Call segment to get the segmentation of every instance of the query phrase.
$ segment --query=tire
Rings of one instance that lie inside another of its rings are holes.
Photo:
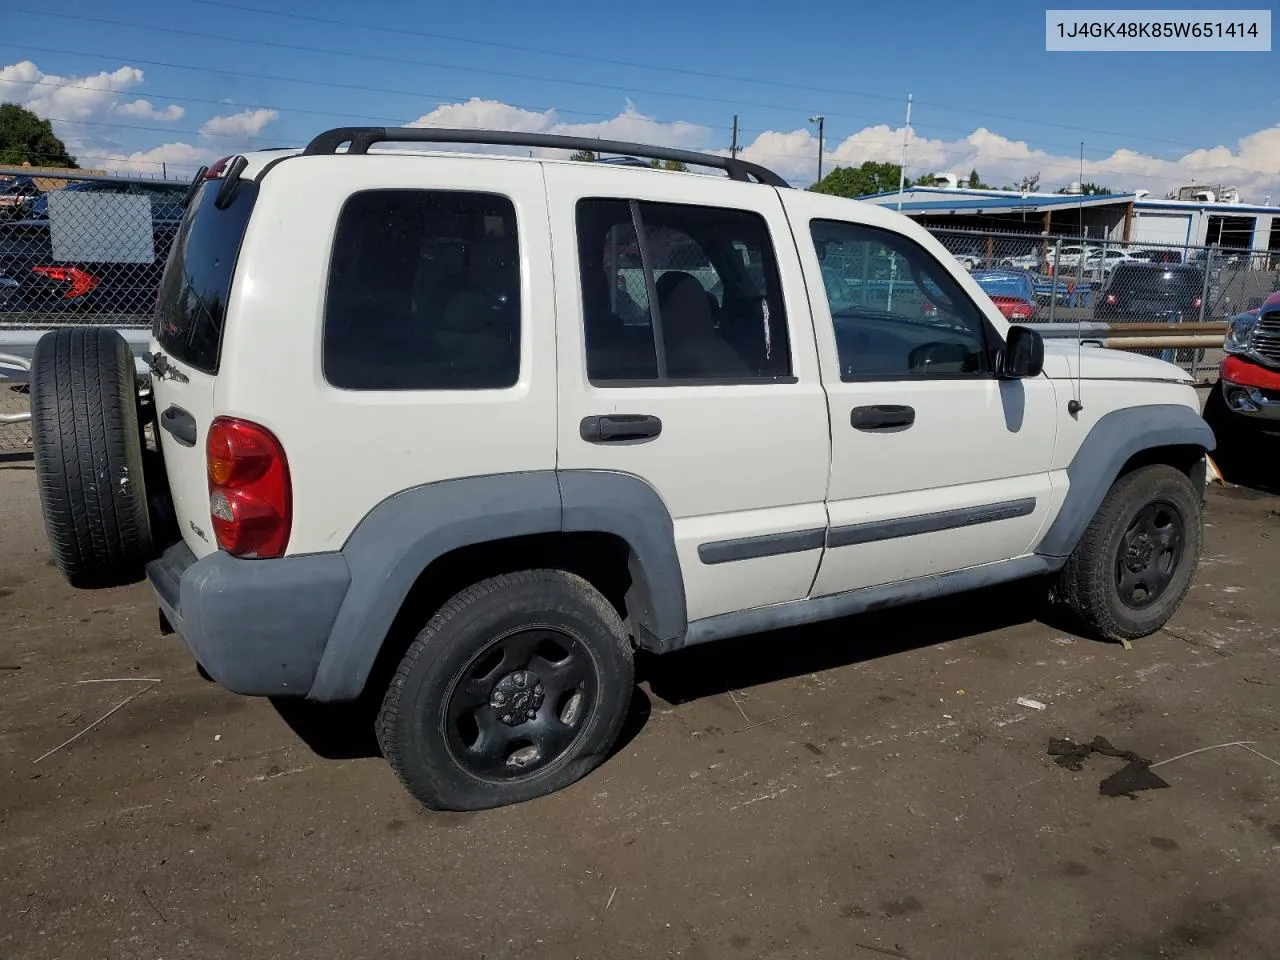
[[[107,587],[137,582],[154,553],[138,415],[135,364],[129,345],[116,331],[104,328],[63,328],[44,335],[37,343],[32,359],[30,404],[36,478],[46,530],[55,565],[74,587]]]
[[[1202,493],[1184,473],[1168,465],[1151,465],[1122,476],[1112,486],[1060,574],[1055,594],[1100,638],[1113,641],[1138,639],[1156,632],[1166,624],[1185,597],[1194,576],[1203,543]]]
[[[380,749],[407,790],[427,807],[440,810],[478,810],[520,802],[550,793],[578,780],[605,760],[622,727],[634,688],[631,646],[618,614],[603,596],[581,577],[558,570],[531,570],[493,577],[455,594],[433,617],[407,650],[384,696],[376,727]]]

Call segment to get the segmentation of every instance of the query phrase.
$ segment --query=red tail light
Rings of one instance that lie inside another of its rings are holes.
[[[73,299],[87,294],[97,287],[99,281],[97,277],[80,268],[76,267],[32,266],[31,271],[56,282],[69,284],[67,288],[62,294],[62,299]]]
[[[1195,297],[1192,302],[1191,308],[1195,310],[1200,310],[1202,303],[1202,299],[1199,297]]]
[[[936,305],[930,301],[926,300],[922,306],[922,315],[930,317],[937,316],[938,312],[938,309]]]
[[[291,531],[291,482],[284,450],[274,435],[259,425],[234,418],[220,417],[213,421],[207,437],[206,452],[212,526],[218,546],[232,555],[247,558],[269,558],[283,556]]]
[[[204,175],[204,180],[215,180],[221,175],[229,162],[233,159],[233,154],[219,159],[209,166]]]
[[[1115,294],[1108,293],[1105,297],[1105,302],[1109,305],[1114,305],[1118,302],[1117,298]]]

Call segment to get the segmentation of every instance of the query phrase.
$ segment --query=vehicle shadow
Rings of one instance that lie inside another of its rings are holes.
[[[737,690],[884,657],[898,653],[1038,621],[1065,632],[1073,632],[1075,624],[1046,602],[1048,584],[1036,579],[822,623],[707,644],[660,656],[639,652],[636,657],[636,681],[623,729],[609,755],[623,751],[645,726],[653,709],[648,692],[672,706]],[[306,746],[323,759],[340,760],[382,756],[374,730],[381,698],[371,695],[351,704],[321,704],[299,699],[276,698],[271,701],[277,713]]]
[[[1046,602],[1048,586],[1042,579],[1009,584],[822,623],[707,644],[661,656],[642,655],[637,664],[637,679],[647,681],[650,692],[671,705],[862,662],[1039,620],[1057,629],[1072,632],[1075,625]]]
[[[331,704],[317,703],[298,698],[275,698],[271,700],[273,708],[295,735],[321,759],[336,760],[375,758],[383,756],[374,731],[381,698],[367,697],[350,704]],[[633,692],[621,733],[610,752],[610,757],[624,749],[643,729],[651,713],[651,705],[648,695],[637,685]]]

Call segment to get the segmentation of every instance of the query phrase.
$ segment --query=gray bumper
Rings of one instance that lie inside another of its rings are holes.
[[[147,566],[147,574],[164,614],[199,663],[218,683],[239,694],[265,696],[304,696],[311,690],[323,652],[351,580],[342,555],[333,553],[265,560],[242,560],[220,551],[199,560],[180,542]]]

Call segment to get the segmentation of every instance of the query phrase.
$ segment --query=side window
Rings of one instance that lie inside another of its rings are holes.
[[[508,198],[492,194],[425,190],[372,190],[354,194],[346,202],[338,218],[328,283],[323,340],[323,372],[334,387],[358,390],[498,389],[512,386],[518,380],[520,316],[519,256],[514,205]]]
[[[815,220],[810,225],[832,318],[842,381],[948,375],[961,376],[986,374],[990,368],[986,339],[986,323],[979,309],[940,263],[913,241],[891,231],[844,222]]]
[[[790,379],[791,368],[786,323],[775,255],[764,219],[748,211],[608,199],[583,199],[576,208],[588,379],[594,384],[701,383],[740,383]]]

